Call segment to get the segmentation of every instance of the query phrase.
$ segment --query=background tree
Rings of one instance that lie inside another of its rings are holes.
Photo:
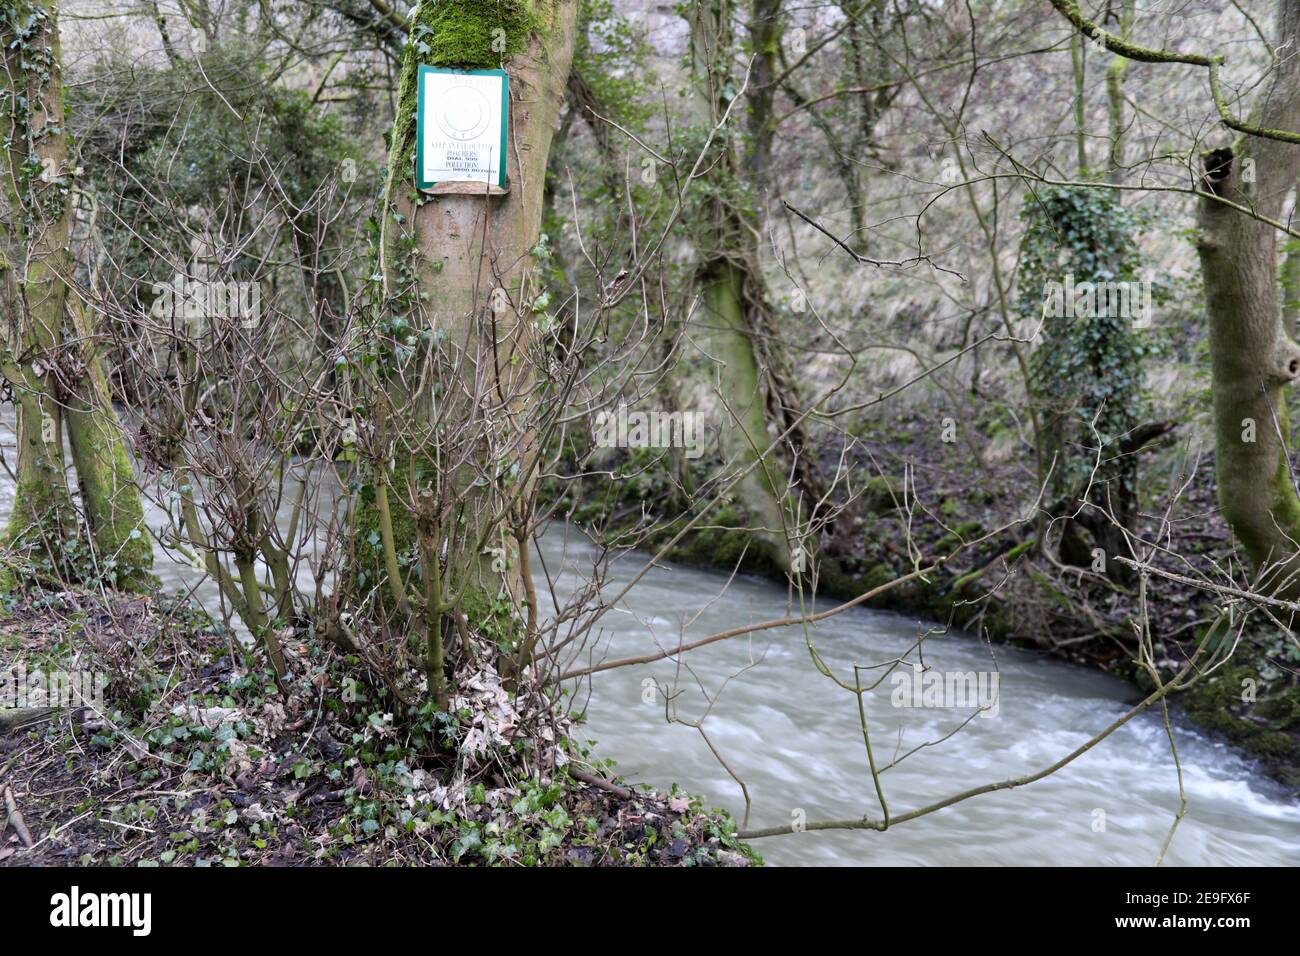
[[[1105,558],[1129,553],[1122,534],[1136,521],[1138,464],[1131,445],[1138,426],[1144,423],[1143,346],[1134,327],[1140,316],[1112,308],[1106,285],[1116,282],[1131,290],[1130,305],[1142,310],[1134,219],[1111,194],[1078,187],[1044,189],[1026,197],[1023,215],[1027,223],[1021,241],[1017,281],[1020,287],[1019,306],[1027,321],[1042,320],[1041,345],[1033,352],[1034,400],[1039,403],[1044,439],[1041,472],[1050,476],[1051,507],[1061,513],[1060,555],[1067,563],[1085,568],[1094,565],[1093,547],[1082,538],[1085,528]],[[1082,282],[1098,291],[1088,299],[1067,303]],[[1100,566],[1119,575],[1123,566],[1103,561]]]

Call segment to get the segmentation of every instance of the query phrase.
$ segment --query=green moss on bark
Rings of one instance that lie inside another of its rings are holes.
[[[145,528],[143,511],[131,464],[115,423],[105,421],[102,413],[88,410],[67,415],[69,436],[84,509],[101,570],[111,572],[119,587],[136,590],[152,584],[152,545]]]
[[[519,0],[439,0],[421,4],[414,24],[412,37],[419,53],[421,42],[427,44],[428,52],[422,55],[422,62],[435,66],[468,69],[486,69],[500,67],[503,61],[521,50],[540,20],[535,4]]]
[[[17,442],[17,481],[8,523],[0,544],[10,555],[26,559],[50,572],[62,575],[70,570],[65,565],[65,542],[76,537],[76,521],[70,493],[65,479],[62,449],[57,428],[47,442],[43,422],[46,417],[56,421],[60,411],[47,397],[33,392],[19,393],[16,399],[18,407]],[[6,565],[0,577],[0,592],[9,593],[26,584],[13,565]]]
[[[513,607],[509,601],[497,598],[482,588],[468,587],[463,597],[460,608],[472,633],[483,636],[489,640],[504,654],[516,653],[524,636],[523,622],[514,612]]]
[[[785,539],[787,525],[792,525],[793,505],[782,478],[779,449],[765,456],[770,441],[766,409],[762,400],[759,363],[744,313],[744,273],[731,263],[724,263],[703,279],[703,298],[710,329],[710,349],[725,368],[719,379],[726,407],[721,411],[722,449],[729,463],[738,470],[750,469],[735,490],[745,509],[760,529],[750,541],[765,551],[764,559],[785,571],[790,567],[790,545]]]
[[[418,67],[424,65],[455,69],[491,69],[503,67],[507,60],[524,49],[532,33],[546,26],[545,3],[526,0],[427,0],[418,5],[412,17],[411,34],[404,54],[393,130],[390,139],[390,157],[387,199],[395,199],[394,188],[402,171],[410,169],[415,143],[415,114],[418,98]]]

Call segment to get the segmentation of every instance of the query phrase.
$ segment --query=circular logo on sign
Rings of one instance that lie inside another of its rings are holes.
[[[480,91],[468,86],[457,86],[448,90],[443,101],[438,106],[436,112],[437,123],[447,138],[459,141],[469,141],[481,136],[487,129],[491,119],[491,112],[487,99]]]

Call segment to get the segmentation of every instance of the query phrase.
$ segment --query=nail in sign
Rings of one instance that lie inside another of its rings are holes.
[[[421,66],[418,74],[416,171],[418,188],[429,189],[440,183],[453,181],[483,183],[504,188],[506,184],[506,149],[509,114],[508,75],[502,70],[461,71]]]

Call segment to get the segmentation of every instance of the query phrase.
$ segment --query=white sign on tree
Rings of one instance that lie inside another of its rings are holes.
[[[429,189],[446,182],[482,183],[504,189],[506,185],[506,151],[509,110],[508,75],[502,70],[461,71],[421,66],[418,73],[416,170],[418,188]]]

